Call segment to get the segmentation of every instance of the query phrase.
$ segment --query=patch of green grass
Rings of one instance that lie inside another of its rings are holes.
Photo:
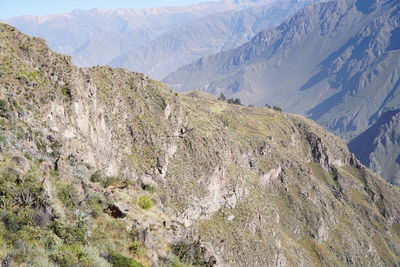
[[[146,196],[139,196],[137,202],[140,208],[141,207],[143,209],[147,210],[151,208],[152,208],[153,204],[150,198]]]
[[[109,262],[111,263],[113,267],[143,267],[143,265],[139,263],[135,260],[118,253],[111,253]]]
[[[91,182],[95,183],[99,183],[104,187],[106,188],[111,186],[118,187],[127,187],[125,186],[129,185],[129,181],[127,179],[117,176],[105,176],[99,171],[97,171],[91,175],[90,180]]]

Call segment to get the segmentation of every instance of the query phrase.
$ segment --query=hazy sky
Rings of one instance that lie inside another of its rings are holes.
[[[44,15],[58,13],[64,13],[69,12],[75,9],[80,9],[101,8],[105,9],[126,8],[135,8],[139,9],[160,6],[172,6],[193,4],[208,1],[206,0],[0,0],[0,19],[4,19],[21,15]]]

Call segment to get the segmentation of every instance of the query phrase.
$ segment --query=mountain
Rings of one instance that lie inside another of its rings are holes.
[[[178,70],[164,80],[178,90],[202,89],[214,93],[222,92],[230,96],[239,97],[246,103],[261,105],[268,103],[280,105],[286,110],[309,116],[331,131],[350,139],[367,128],[370,120],[376,120],[376,115],[396,105],[396,91],[398,87],[399,47],[398,35],[399,21],[399,2],[391,0],[371,2],[371,9],[367,12],[361,1],[338,0],[314,5],[304,9],[278,27],[262,31],[249,42],[238,48],[202,58]]]
[[[223,93],[229,97],[239,97],[244,103],[262,106],[269,104],[280,106],[287,111],[305,115],[316,121],[325,128],[348,141],[352,140],[376,122],[382,114],[399,108],[400,41],[399,36],[400,23],[399,2],[394,0],[376,1],[361,1],[337,0],[307,7],[277,27],[262,31],[249,42],[236,49],[204,57],[181,68],[164,79],[167,84],[180,91],[198,89],[215,94]],[[390,175],[400,175],[396,172]],[[393,163],[397,157],[391,159]]]
[[[157,36],[202,17],[215,13],[231,10],[238,10],[253,6],[267,4],[278,0],[266,0],[246,1],[225,0],[221,1],[204,2],[199,4],[179,7],[163,7],[140,10],[126,8],[113,10],[92,9],[88,10],[76,10],[67,14],[58,14],[46,16],[22,16],[9,19],[4,22],[16,27],[27,34],[44,38],[55,51],[72,55],[74,62],[82,66],[90,66],[109,63],[114,58],[130,51],[134,48],[146,44]]]
[[[385,113],[369,128],[350,142],[349,145],[350,150],[354,152],[359,160],[364,164],[371,167],[384,177],[386,177],[389,182],[400,186],[400,178],[399,176],[400,170],[400,117],[399,110],[393,110]]]
[[[135,47],[130,51],[117,57],[110,62],[110,65],[116,67],[123,67],[128,69],[145,73],[157,79],[161,79],[180,67],[204,56],[233,48],[238,46],[248,41],[257,33],[266,28],[277,25],[303,7],[317,1],[305,1],[299,2],[291,0],[283,1],[272,1],[266,5],[252,7],[242,10],[233,10],[215,14],[200,18],[169,31],[155,38],[150,42],[139,47]]]
[[[203,92],[175,93],[164,84],[150,79],[145,75],[108,67],[78,68],[71,63],[70,57],[52,52],[45,44],[44,40],[27,36],[8,25],[0,24],[0,234],[2,266],[288,266],[332,266],[358,264],[364,266],[395,266],[400,256],[400,189],[387,183],[358,162],[342,141],[308,119],[266,108],[247,107],[229,104]]]

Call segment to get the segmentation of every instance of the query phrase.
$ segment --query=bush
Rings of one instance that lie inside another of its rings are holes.
[[[8,114],[7,114],[9,110],[8,103],[6,100],[0,99],[0,117],[8,117]]]
[[[75,191],[75,190],[71,184],[64,186],[60,189],[58,193],[58,197],[63,203],[66,207],[71,208],[75,208],[77,205],[78,201],[78,197],[76,192]]]
[[[110,258],[109,261],[114,267],[142,267],[144,266],[133,259],[117,253],[111,253],[109,257]]]
[[[155,187],[153,185],[149,184],[142,184],[141,188],[146,191],[151,192],[149,193],[154,193],[155,191]]]
[[[218,100],[225,101],[226,99],[226,98],[223,93],[220,93],[219,97],[218,95]]]
[[[241,102],[242,101],[238,98],[230,98],[232,99],[228,99],[227,102],[227,103],[232,104],[242,105]]]
[[[153,204],[152,203],[151,199],[149,197],[145,196],[139,196],[137,201],[139,206],[143,209],[147,210],[151,208]]]
[[[12,213],[7,213],[2,219],[2,221],[4,224],[7,230],[11,232],[17,232],[22,229],[22,227],[28,224],[29,223],[27,219],[25,218]]]
[[[203,257],[202,251],[199,242],[190,243],[183,241],[177,243],[172,246],[172,253],[183,263],[187,263],[198,266],[205,266],[205,263]]]
[[[80,244],[78,243],[85,244],[87,240],[87,238],[88,231],[87,227],[68,225],[58,220],[56,220],[49,225],[49,227],[58,237],[64,241],[64,243],[71,245],[76,244]]]
[[[128,180],[117,176],[104,176],[100,171],[96,171],[95,174],[94,172],[90,178],[90,181],[94,183],[99,183],[105,188],[112,186],[119,187],[125,187],[129,184]]]
[[[100,171],[97,171],[93,173],[90,178],[90,181],[94,183],[98,183],[101,182],[102,178],[102,175]]]
[[[278,106],[273,106],[273,109],[280,112],[283,110]]]

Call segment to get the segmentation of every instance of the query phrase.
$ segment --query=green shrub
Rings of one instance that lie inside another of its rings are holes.
[[[104,176],[100,171],[96,171],[90,178],[90,181],[94,183],[99,183],[104,187],[106,188],[113,185],[113,186],[124,187],[128,184],[127,181],[127,180],[117,176]]]
[[[86,243],[87,235],[87,228],[85,227],[72,225],[68,225],[58,220],[52,222],[49,226],[50,229],[60,238],[67,244],[69,245],[78,244],[82,244]]]
[[[134,241],[129,247],[129,251],[134,255],[136,255],[140,254],[142,247],[140,241]]]
[[[9,110],[8,103],[6,100],[0,99],[0,115],[1,117],[5,117],[9,116],[7,114]]]
[[[102,178],[102,175],[100,171],[97,171],[91,175],[90,180],[90,181],[94,183],[98,183],[101,182]]]
[[[172,245],[172,252],[182,263],[186,263],[198,266],[206,266],[205,262],[204,261],[202,251],[199,243],[197,242],[193,243],[189,243],[184,241],[182,241]]]
[[[28,160],[32,160],[32,156],[27,152],[25,152],[24,155],[24,157],[28,159]]]
[[[143,209],[147,210],[151,208],[153,204],[150,198],[146,196],[139,196],[137,201],[139,206]]]
[[[7,230],[11,232],[16,232],[22,229],[22,227],[28,224],[29,223],[27,219],[21,216],[19,216],[13,213],[7,213],[2,219],[2,221],[4,224]]]
[[[68,87],[64,87],[61,89],[61,93],[66,97],[70,99],[72,98],[72,90]]]
[[[109,260],[113,267],[142,267],[144,266],[133,259],[117,253],[113,253],[111,254],[110,255],[110,260]]]
[[[75,190],[71,184],[70,184],[60,188],[58,192],[58,197],[63,203],[66,207],[70,208],[74,208],[76,207],[78,202],[78,198],[77,194]]]
[[[149,184],[143,184],[141,187],[142,189],[151,193],[154,193],[155,191],[155,187]]]

